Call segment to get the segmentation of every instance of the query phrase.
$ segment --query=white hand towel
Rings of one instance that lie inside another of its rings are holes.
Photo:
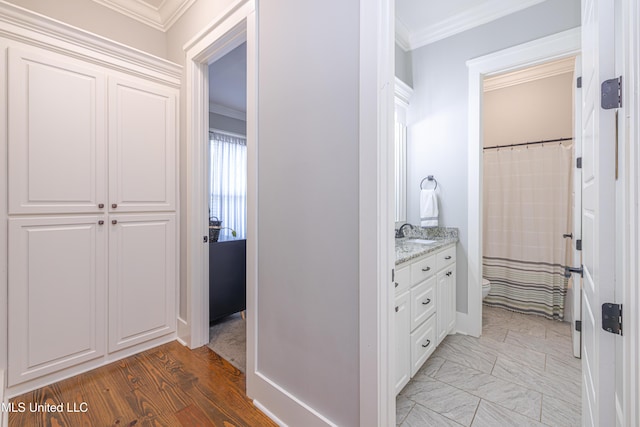
[[[438,201],[437,196],[434,189],[422,189],[420,193],[420,206],[421,226],[426,227],[434,227],[438,226]]]

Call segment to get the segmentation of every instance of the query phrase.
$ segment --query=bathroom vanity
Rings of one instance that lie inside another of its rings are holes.
[[[395,291],[395,345],[396,349],[395,390],[397,395],[416,373],[448,333],[454,333],[456,318],[456,236],[432,240],[405,238],[396,240],[396,265],[394,281]]]

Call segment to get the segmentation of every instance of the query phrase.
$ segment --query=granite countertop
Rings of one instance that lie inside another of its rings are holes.
[[[429,228],[415,227],[412,229],[406,229],[405,238],[396,238],[395,243],[396,265],[403,263],[439,250],[447,246],[454,244],[458,242],[458,232],[457,228],[447,228],[441,227]],[[433,240],[433,243],[421,243],[415,239]]]

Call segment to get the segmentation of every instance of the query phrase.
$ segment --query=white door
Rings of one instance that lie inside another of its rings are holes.
[[[9,260],[8,282],[9,337],[8,352],[9,360],[8,385],[12,386],[101,356],[105,353],[105,329],[106,226],[101,216],[95,215],[87,216],[77,215],[60,217],[26,217],[9,220]]]
[[[24,50],[10,47],[8,58],[8,100],[9,104],[8,125],[9,214],[34,213],[93,213],[102,211],[105,206],[105,78],[99,70],[89,68],[87,64],[59,54],[34,49]]]
[[[573,201],[573,221],[572,232],[573,236],[572,245],[572,263],[574,267],[582,265],[582,251],[577,249],[577,241],[582,239],[582,169],[577,167],[577,159],[582,157],[582,91],[581,87],[577,87],[577,81],[582,72],[581,57],[578,55],[575,60],[574,75],[574,84],[574,157],[572,166],[573,176],[573,187],[572,191]],[[576,326],[581,319],[582,289],[582,280],[580,276],[574,274],[570,279],[569,285],[572,289],[571,300],[567,302],[570,306],[571,316],[571,321],[573,352],[575,357],[581,358],[581,333]]]
[[[395,325],[395,368],[395,394],[398,394],[410,380],[411,367],[410,348],[410,307],[409,300],[410,293],[407,291],[395,298],[395,315],[394,319]]]
[[[601,108],[600,86],[602,81],[614,78],[614,3],[608,0],[582,0],[582,7],[582,78],[583,82],[582,137],[583,149],[582,172],[582,215],[584,279],[583,284],[582,325],[583,330],[582,343],[582,399],[583,425],[605,427],[614,425],[615,351],[617,336],[603,330],[601,307],[604,302],[614,302],[615,264],[615,235],[614,231],[615,183],[615,111]]]
[[[109,228],[109,351],[112,352],[171,333],[176,329],[176,227],[174,214],[160,214],[146,215],[124,214],[122,215],[110,215]]]
[[[109,77],[109,209],[118,212],[147,211],[173,211],[177,208],[175,202],[176,188],[176,101],[177,95],[175,90],[143,80],[123,79]]]

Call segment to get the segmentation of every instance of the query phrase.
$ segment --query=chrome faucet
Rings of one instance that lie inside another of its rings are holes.
[[[405,226],[409,226],[412,230],[414,228],[411,224],[407,223],[405,223],[396,230],[395,237],[397,238],[401,238],[405,237],[404,232],[403,230]]]

